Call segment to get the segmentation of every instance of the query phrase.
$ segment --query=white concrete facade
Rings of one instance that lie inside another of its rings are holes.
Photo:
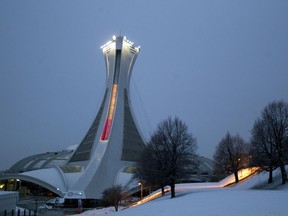
[[[106,92],[102,104],[94,122],[87,134],[68,162],[67,167],[79,166],[82,173],[74,184],[70,185],[65,197],[70,198],[76,197],[92,199],[101,199],[103,190],[117,183],[117,175],[127,167],[133,166],[144,146],[144,143],[141,134],[138,130],[130,104],[129,86],[132,70],[137,56],[139,52],[139,48],[134,46],[132,42],[123,37],[119,37],[113,37],[113,40],[101,47],[102,49],[106,65],[106,71],[107,75],[106,84]]]

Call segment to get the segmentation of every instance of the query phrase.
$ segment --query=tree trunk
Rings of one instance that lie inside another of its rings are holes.
[[[171,189],[171,198],[174,198],[175,196],[175,184],[174,180],[172,180],[170,185]]]
[[[238,183],[239,182],[238,171],[235,171],[234,173],[235,179],[235,183]]]
[[[273,181],[273,164],[271,158],[270,159],[269,174],[268,184],[271,184]]]
[[[118,210],[118,204],[115,204],[114,206],[116,213]]]
[[[282,180],[282,184],[285,184],[287,180],[287,175],[284,163],[281,162],[280,165],[281,174]]]
[[[284,161],[283,158],[283,146],[279,144],[278,151],[278,158],[279,166],[281,173],[282,180],[282,184],[285,184],[287,180],[287,175],[285,167],[285,163],[282,161]],[[280,143],[282,144],[281,141]]]
[[[161,184],[161,188],[162,196],[166,195],[165,194],[165,191],[164,184]]]
[[[273,182],[273,169],[271,165],[269,168],[269,177],[268,182],[269,184]]]

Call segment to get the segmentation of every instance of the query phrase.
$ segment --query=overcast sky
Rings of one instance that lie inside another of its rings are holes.
[[[229,130],[233,135],[238,133],[248,142],[253,123],[266,105],[274,100],[288,101],[288,0],[243,0],[239,1],[223,0],[193,0],[179,1],[131,0],[127,1],[115,0],[90,1],[30,0],[0,0],[0,9],[0,170],[7,169],[18,160],[34,154],[61,150],[71,145],[79,144],[95,118],[104,93],[106,72],[104,59],[100,47],[115,35],[126,35],[128,39],[142,47],[134,67],[131,82],[132,106],[143,134],[148,138],[159,122],[170,116],[177,116],[189,126],[189,130],[198,138],[198,154],[211,158],[219,141]]]

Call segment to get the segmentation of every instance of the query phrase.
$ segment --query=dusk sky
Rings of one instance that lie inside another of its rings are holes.
[[[212,159],[215,147],[228,131],[233,135],[238,134],[248,141],[253,123],[267,104],[275,100],[288,100],[288,0],[282,0],[184,0],[180,1],[172,0],[127,0],[89,0],[83,1],[61,0],[0,0],[0,7],[0,170],[7,169],[20,159],[39,153],[59,151],[72,145],[79,144],[93,122],[104,94],[106,74],[105,63],[100,46],[111,40],[113,35],[123,35],[142,48],[134,66],[131,82],[131,103],[141,130],[147,140],[159,122],[170,116],[177,116],[187,124],[190,131],[198,140],[198,154]]]

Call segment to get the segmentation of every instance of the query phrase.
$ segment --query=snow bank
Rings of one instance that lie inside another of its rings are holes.
[[[89,211],[81,214],[86,216],[95,215],[132,216],[145,216],[149,215],[158,216],[173,216],[177,215],[186,216],[196,215],[207,216],[261,216],[281,216],[288,215],[288,207],[287,203],[288,189],[288,185],[280,187],[276,190],[264,190],[250,189],[267,182],[267,173],[263,172],[243,181],[243,182],[234,186],[226,188],[222,188],[222,183],[204,183],[184,184],[176,185],[176,198],[170,200],[170,194],[165,195],[165,196],[141,205],[127,209],[118,212],[114,212],[109,209],[105,209]],[[223,181],[228,181],[227,179]]]

